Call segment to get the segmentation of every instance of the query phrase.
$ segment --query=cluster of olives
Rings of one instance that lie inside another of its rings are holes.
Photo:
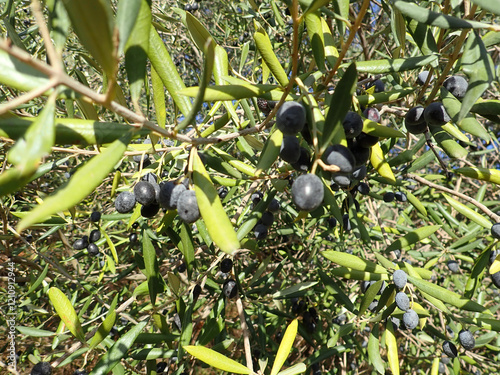
[[[178,216],[185,222],[192,223],[199,219],[200,215],[195,192],[189,189],[188,180],[186,179],[179,183],[179,181],[163,181],[158,184],[156,175],[149,171],[134,187],[133,192],[127,191],[122,192],[115,198],[115,209],[120,213],[127,213],[132,211],[137,203],[141,204],[141,215],[149,219],[159,213],[160,207],[166,210],[172,210],[177,209]]]
[[[397,307],[402,311],[404,311],[403,318],[403,325],[405,329],[412,330],[418,326],[419,320],[419,316],[414,310],[410,308],[410,301],[408,295],[404,293],[404,289],[407,283],[407,274],[402,270],[396,270],[393,274],[393,282],[398,291],[395,297],[395,302]],[[393,324],[395,321],[393,318]],[[396,327],[399,328],[399,325]]]
[[[97,256],[100,252],[98,247],[96,243],[101,237],[101,233],[99,229],[93,229],[88,236],[85,235],[78,239],[74,241],[73,245],[73,249],[78,250],[82,250],[87,249],[89,255],[93,256]],[[101,213],[97,211],[93,211],[90,216],[90,221],[95,223],[99,222],[101,217]]]
[[[442,102],[437,101],[430,104],[426,107],[420,106],[415,106],[408,111],[405,117],[405,126],[408,132],[412,134],[421,134],[427,131],[429,126],[434,126],[438,127],[444,125],[451,120]],[[443,82],[443,87],[459,100],[463,99],[468,87],[468,83],[464,77],[456,75],[448,78]],[[427,76],[430,72],[421,72],[418,81],[421,82],[427,80]]]
[[[306,331],[311,334],[315,332],[317,325],[319,321],[319,316],[316,309],[313,307],[308,307],[306,302],[297,298],[292,298],[291,300],[292,304],[291,308],[293,315],[302,315],[302,323]]]
[[[257,239],[264,239],[267,237],[269,228],[273,225],[274,221],[274,214],[280,210],[280,204],[278,200],[273,198],[269,204],[267,210],[263,212],[261,217],[257,223],[254,228],[254,234]],[[262,200],[263,196],[262,192],[257,192],[251,195],[252,204],[255,206]]]

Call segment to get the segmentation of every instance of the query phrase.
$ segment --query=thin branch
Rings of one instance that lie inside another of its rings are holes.
[[[62,61],[60,55],[56,51],[52,42],[48,28],[46,23],[44,19],[42,9],[39,0],[32,0],[31,4],[33,13],[35,17],[41,35],[44,41],[45,46],[49,60],[52,66],[56,69],[62,71]]]
[[[54,80],[50,80],[44,85],[36,88],[22,95],[15,98],[4,104],[0,106],[0,116],[14,109],[19,106],[32,100],[40,96],[49,90],[57,86],[58,82]]]
[[[431,182],[417,175],[413,174],[407,174],[408,177],[417,181],[432,188],[445,192],[460,198],[472,204],[485,213],[489,217],[496,222],[500,222],[500,216],[496,214],[489,209],[484,205],[477,201],[471,197],[440,185]]]
[[[239,295],[236,301],[237,308],[239,315],[241,327],[243,334],[244,346],[246,361],[246,365],[253,373],[253,363],[251,349],[250,340],[250,336],[245,316],[244,309],[240,296]]]

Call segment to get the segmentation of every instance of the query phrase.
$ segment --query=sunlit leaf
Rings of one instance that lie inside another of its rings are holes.
[[[49,298],[55,309],[57,314],[61,319],[72,334],[81,341],[84,342],[85,338],[80,322],[76,313],[70,301],[63,292],[59,289],[55,287],[51,287],[48,292]]]
[[[201,215],[212,239],[223,252],[231,253],[240,248],[240,244],[233,227],[225,211],[215,188],[212,183],[208,174],[195,148],[191,150],[191,164],[193,172],[193,180],[198,204]]]
[[[298,320],[294,319],[287,328],[281,342],[272,367],[270,375],[277,375],[280,370],[288,357],[293,345],[297,333],[298,325]]]
[[[211,349],[201,346],[184,346],[184,349],[191,355],[213,367],[227,372],[239,374],[250,374],[251,370],[245,366],[215,351]]]

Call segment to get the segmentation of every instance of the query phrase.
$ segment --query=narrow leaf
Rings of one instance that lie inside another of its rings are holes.
[[[469,112],[472,107],[490,85],[495,78],[495,69],[493,61],[484,44],[478,32],[474,31],[469,35],[464,48],[461,67],[465,73],[469,78],[469,85],[465,95],[462,101],[462,106],[459,113],[457,121],[460,122]]]
[[[389,183],[394,184],[396,183],[396,179],[389,164],[387,162],[384,155],[382,149],[378,143],[371,147],[370,161],[372,165],[382,177],[384,177]]]
[[[356,65],[358,72],[376,74],[384,74],[396,72],[399,72],[416,69],[420,67],[435,63],[438,59],[438,55],[431,55],[427,56],[421,56],[405,58],[362,61],[358,61]]]
[[[55,194],[49,197],[40,205],[35,208],[24,218],[19,223],[17,229],[19,232],[34,224],[42,221],[47,217],[58,212],[66,210],[74,206],[95,190],[123,156],[127,146],[131,139],[133,133],[127,133],[125,136],[114,142],[105,151],[98,155],[93,157],[71,177],[68,183],[57,190]]]
[[[304,282],[296,284],[292,286],[279,291],[273,294],[273,298],[275,299],[284,298],[292,298],[300,295],[304,295],[306,291],[314,286],[319,282],[316,281],[314,282]]]
[[[394,332],[394,328],[391,320],[388,320],[386,327],[386,332],[385,341],[387,349],[387,355],[389,366],[393,375],[399,375],[400,373],[399,365],[398,350],[397,343]]]
[[[185,88],[184,82],[180,76],[173,61],[162,40],[155,29],[151,26],[150,30],[150,34],[148,56],[151,62],[152,66],[158,74],[173,100],[183,115],[187,116],[191,107],[191,101],[185,96],[180,94],[180,91]]]
[[[356,270],[383,274],[388,274],[387,270],[383,267],[370,261],[362,259],[354,255],[342,252],[331,250],[321,252],[321,255],[333,262],[342,266]]]
[[[117,341],[113,345],[101,358],[92,371],[89,375],[106,375],[126,356],[128,351],[132,346],[138,336],[145,327],[148,321],[143,321],[136,325],[132,328]]]
[[[54,129],[55,121],[55,106],[56,94],[54,93],[49,98],[39,116],[32,123],[22,138],[18,140],[8,153],[8,160],[16,166],[20,171],[22,176],[27,176],[33,174],[43,158],[50,153],[55,140],[55,133]]]
[[[245,366],[215,351],[211,349],[201,346],[184,346],[184,349],[191,355],[213,367],[227,372],[239,374],[251,374],[251,370]]]
[[[72,118],[57,118],[55,121],[55,139],[54,143],[64,145],[69,144],[73,144],[85,146],[89,145],[111,143],[133,130],[138,128],[129,125],[111,122],[100,122],[96,121]],[[39,117],[29,118],[23,118],[11,117],[13,118],[0,119],[0,136],[12,139],[17,140],[25,136],[28,130],[35,120],[36,122]],[[144,136],[150,133],[150,130],[144,128],[134,133],[140,136]]]
[[[353,63],[349,65],[341,79],[337,85],[333,94],[327,104],[329,109],[324,122],[323,136],[320,139],[321,153],[332,143],[337,144],[345,139],[344,128],[343,130],[342,122],[350,108],[352,101],[352,96],[355,92],[357,81],[357,73],[356,64]]]
[[[102,322],[94,336],[92,338],[90,344],[90,349],[94,349],[98,345],[106,338],[113,327],[115,323],[116,319],[116,313],[114,309],[111,309],[108,313],[104,321]]]
[[[395,251],[393,250],[401,249],[416,243],[430,236],[442,226],[439,225],[428,226],[419,228],[414,231],[408,233],[394,242],[386,248],[386,252]]]
[[[500,186],[500,170],[496,169],[490,169],[478,167],[464,167],[462,168],[458,168],[454,170],[455,173],[463,175],[472,178],[480,180],[494,183]]]
[[[452,207],[463,215],[471,220],[487,229],[491,228],[492,224],[487,218],[481,215],[467,206],[458,201],[451,197],[443,193],[443,195],[447,201]]]
[[[70,301],[63,292],[59,289],[55,287],[51,287],[48,292],[48,296],[54,307],[58,315],[73,335],[81,341],[84,342],[85,340],[84,334],[79,320],[77,315]]]
[[[150,239],[147,231],[143,231],[143,254],[145,269],[146,274],[148,283],[148,287],[151,299],[151,303],[155,305],[158,292],[161,292],[161,280],[160,280],[158,263],[155,249]]]
[[[113,77],[117,69],[118,63],[116,55],[116,50],[113,41],[113,16],[109,1],[103,0],[88,0],[84,1],[74,0],[62,0],[71,21],[74,30],[81,42],[85,47],[98,62],[109,77]]]
[[[55,333],[50,331],[38,329],[37,328],[21,326],[16,326],[16,328],[21,334],[32,337],[50,337],[55,335]]]
[[[282,86],[286,86],[288,83],[288,78],[283,68],[275,54],[274,49],[268,36],[265,30],[255,21],[255,27],[256,31],[254,34],[254,39],[258,50],[264,61],[278,81]]]
[[[298,320],[294,319],[287,328],[281,342],[276,355],[270,375],[276,375],[280,371],[288,356],[293,345],[297,333],[298,325]]]
[[[256,168],[255,175],[259,176],[263,171],[267,171],[276,160],[278,159],[283,139],[283,133],[275,128],[270,136],[265,143],[264,148],[260,155]]]
[[[463,297],[456,293],[452,291],[434,284],[430,282],[408,275],[408,279],[415,287],[437,299],[456,307],[470,311],[484,313],[489,313],[487,308],[475,302]]]
[[[383,375],[385,372],[384,363],[382,359],[380,354],[381,348],[380,349],[379,330],[379,325],[375,324],[370,334],[368,342],[368,355],[370,362],[378,373]]]
[[[427,25],[436,26],[442,29],[454,29],[483,28],[490,29],[491,25],[475,21],[465,20],[444,14],[432,11],[426,8],[421,7],[414,3],[403,0],[398,0],[394,2],[395,7],[407,16]]]
[[[307,368],[305,364],[303,363],[298,363],[284,370],[280,371],[277,375],[294,375],[298,374],[303,373],[305,372]]]
[[[201,160],[195,148],[193,148],[190,157],[190,163],[192,170],[196,196],[200,212],[211,238],[221,250],[229,254],[240,248],[240,244],[235,232],[233,226],[226,213],[223,207],[219,197]]]
[[[482,9],[493,13],[497,15],[500,15],[500,3],[495,1],[487,0],[472,0],[472,3],[476,4],[482,8]]]
[[[363,132],[369,134],[373,136],[384,138],[404,138],[405,136],[403,133],[393,128],[387,126],[383,126],[375,122],[368,119],[365,119],[363,123]]]
[[[237,85],[225,85],[221,86],[213,85],[206,88],[204,93],[203,100],[212,102],[217,101],[228,101],[261,96],[266,93],[276,88],[276,85],[267,85],[242,83]],[[191,97],[196,97],[200,89],[198,86],[183,89],[178,93]]]
[[[363,297],[363,299],[360,305],[358,316],[359,317],[361,317],[365,312],[369,306],[373,301],[377,295],[384,281],[382,280],[378,280],[369,287],[366,291]]]
[[[119,44],[118,53],[121,54],[124,50],[130,35],[131,35],[139,13],[140,11],[142,1],[135,0],[119,0],[117,7],[116,22],[118,30],[119,36]]]

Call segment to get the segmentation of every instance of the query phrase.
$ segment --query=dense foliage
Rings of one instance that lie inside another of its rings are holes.
[[[394,1],[358,0],[271,0],[178,2],[170,0],[32,0],[3,0],[0,47],[0,195],[1,302],[8,306],[0,321],[12,333],[0,342],[4,354],[15,344],[15,369],[10,359],[1,359],[2,371],[20,374],[184,374],[226,373],[259,374],[451,374],[500,372],[500,257],[496,258],[500,240],[500,174],[499,5],[488,0]]]

